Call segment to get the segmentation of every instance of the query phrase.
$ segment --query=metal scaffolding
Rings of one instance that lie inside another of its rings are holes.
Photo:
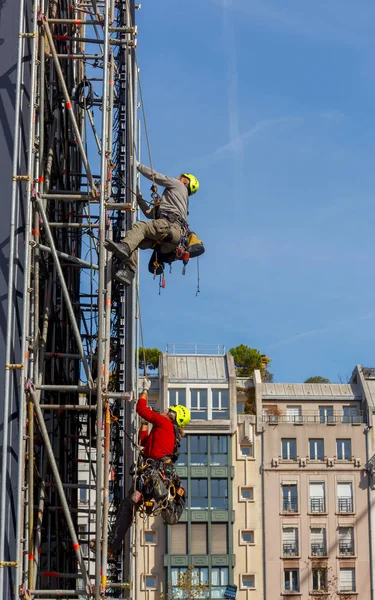
[[[133,424],[132,398],[136,389],[136,285],[126,288],[112,279],[112,259],[103,246],[106,238],[122,236],[135,220],[136,161],[139,143],[137,72],[135,52],[134,0],[20,0],[20,22],[16,88],[12,202],[11,215],[5,386],[0,497],[0,594],[4,600],[19,598],[119,598],[131,586],[132,554],[129,549],[113,564],[108,559],[108,527],[127,488],[128,467],[133,458],[122,429],[130,430]],[[24,240],[22,316],[12,309],[17,288],[15,238],[18,212],[24,212]],[[11,455],[16,453],[15,552],[11,555],[10,532],[5,519]],[[28,139],[21,139],[19,127],[22,110],[23,72],[25,61],[30,61],[30,84],[28,90]],[[16,321],[21,320],[21,358],[16,361],[13,344]],[[18,448],[15,453],[11,423],[18,419]],[[12,412],[15,376],[19,379],[16,415]],[[19,171],[21,147],[27,154],[27,171]],[[89,543],[95,541],[95,552],[90,552]]]

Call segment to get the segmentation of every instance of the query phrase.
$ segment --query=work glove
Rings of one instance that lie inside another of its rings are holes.
[[[148,378],[144,378],[142,381],[142,391],[144,392],[148,392],[151,386],[151,382]]]

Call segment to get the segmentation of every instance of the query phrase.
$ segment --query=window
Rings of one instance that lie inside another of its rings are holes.
[[[224,435],[220,435],[216,436],[212,435],[210,438],[210,465],[227,466],[228,464],[228,438]]]
[[[228,554],[228,529],[226,523],[211,523],[211,554]]]
[[[312,569],[312,587],[313,591],[327,591],[327,566],[320,566]]]
[[[201,420],[207,420],[208,416],[207,405],[207,389],[192,389],[191,391],[190,406],[191,418]]]
[[[351,447],[351,439],[337,439],[336,442],[336,449],[337,459],[340,460],[351,460],[352,456]]]
[[[82,503],[87,503],[88,501],[88,491],[87,487],[80,487],[79,490],[79,502]],[[86,486],[87,484],[86,480],[80,480],[78,483],[79,486]]]
[[[357,407],[349,406],[344,406],[343,409],[343,415],[342,422],[345,423],[360,423],[361,421],[361,416],[359,411]]]
[[[320,423],[333,423],[335,422],[333,410],[333,406],[319,406]]]
[[[241,533],[241,544],[254,544],[254,531],[252,530],[242,530]]]
[[[339,578],[340,588],[340,592],[355,592],[356,587],[355,582],[355,568],[340,568],[340,574]]]
[[[311,556],[326,556],[327,552],[326,545],[326,532],[325,528],[319,527],[314,527],[316,528],[311,528],[310,532],[311,540]]]
[[[338,512],[341,513],[349,513],[353,512],[353,506],[352,485],[350,482],[346,483],[340,481],[337,485],[337,490]]]
[[[186,390],[184,389],[170,389],[169,392],[169,405],[175,405],[179,404],[185,406],[186,406]]]
[[[188,436],[190,441],[191,465],[204,465],[204,466],[208,464],[208,437],[204,435],[192,435]]]
[[[251,501],[255,500],[254,499],[254,488],[252,487],[242,487],[240,491],[241,497],[240,495],[240,500]]]
[[[154,575],[148,575],[144,574],[143,577],[143,589],[156,589],[157,587],[157,577]]]
[[[224,598],[225,589],[228,584],[228,577],[229,571],[228,567],[212,567],[211,572],[211,589],[210,598]]]
[[[284,569],[284,591],[299,591],[299,573],[298,569]]]
[[[144,544],[156,544],[156,531],[152,530],[145,530],[144,533]]]
[[[241,588],[244,589],[255,589],[255,575],[251,574],[242,574],[241,577]]]
[[[339,527],[339,554],[346,556],[354,555],[354,532],[353,527]]]
[[[309,442],[309,458],[312,460],[324,460],[324,440],[322,439],[310,439]]]
[[[214,389],[212,391],[212,419],[229,419],[229,390],[225,389],[222,390]]]
[[[209,584],[208,573],[208,567],[195,567],[192,571],[192,576],[191,580],[194,586],[195,585],[201,584],[206,586]],[[199,596],[201,598],[208,598],[208,590],[206,593],[202,592]]]
[[[237,400],[237,414],[245,414],[245,402],[238,402]]]
[[[295,438],[285,438],[281,440],[281,444],[282,458],[284,460],[296,460],[297,457],[296,440]]]
[[[85,525],[79,525],[78,528],[78,533],[79,541],[82,551],[83,556],[87,557],[88,551],[88,536]]]
[[[283,542],[283,556],[298,556],[299,553],[298,548],[298,529],[295,527],[283,527],[283,534],[282,538]]]
[[[187,527],[186,523],[179,523],[169,528],[170,534],[170,554],[177,555],[187,555]]]
[[[301,406],[287,406],[287,421],[293,423],[301,423],[302,421],[302,411]]]
[[[240,453],[241,457],[246,458],[254,458],[254,448],[252,444],[240,444]]]
[[[310,502],[310,513],[325,513],[325,486],[323,482],[310,482],[309,486]]]
[[[282,501],[283,503],[282,508],[284,512],[297,512],[298,508],[297,495],[297,484],[282,484]]]
[[[171,584],[172,588],[171,591],[174,598],[182,598],[183,596],[183,590],[180,589],[180,586],[181,578],[187,570],[187,567],[172,567],[171,570]]]
[[[188,447],[187,441],[187,437],[183,437],[180,442],[178,462],[179,466],[184,466],[188,465],[188,452],[187,445]],[[192,437],[194,436],[190,436],[188,437]]]
[[[227,479],[211,479],[211,509],[220,509],[224,510],[228,509],[228,483]]]
[[[191,526],[191,554],[203,555],[207,555],[207,525],[200,523],[193,523]]]
[[[208,483],[207,479],[191,479],[191,485],[190,483],[191,490],[190,494],[191,502],[191,509],[208,509]]]

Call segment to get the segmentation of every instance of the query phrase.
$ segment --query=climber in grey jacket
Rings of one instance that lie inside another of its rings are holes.
[[[130,285],[134,277],[137,265],[137,248],[146,249],[152,248],[156,241],[163,240],[163,252],[168,253],[173,251],[178,245],[181,239],[183,229],[185,225],[188,212],[188,197],[196,193],[199,188],[199,182],[193,174],[181,174],[177,179],[154,172],[151,168],[138,164],[137,169],[142,175],[165,188],[162,194],[159,207],[150,207],[140,194],[137,198],[138,203],[144,215],[152,220],[148,222],[142,221],[137,221],[120,242],[115,242],[111,240],[106,240],[105,247],[124,263],[124,267],[116,272],[115,279],[126,285]]]

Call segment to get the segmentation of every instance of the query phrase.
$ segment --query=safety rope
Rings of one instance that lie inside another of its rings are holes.
[[[143,358],[143,366],[144,376],[147,377],[147,373],[146,356],[145,351],[144,338],[142,320],[139,292],[139,287],[137,283],[136,285],[137,301],[137,311],[139,323],[140,332],[142,348]]]

